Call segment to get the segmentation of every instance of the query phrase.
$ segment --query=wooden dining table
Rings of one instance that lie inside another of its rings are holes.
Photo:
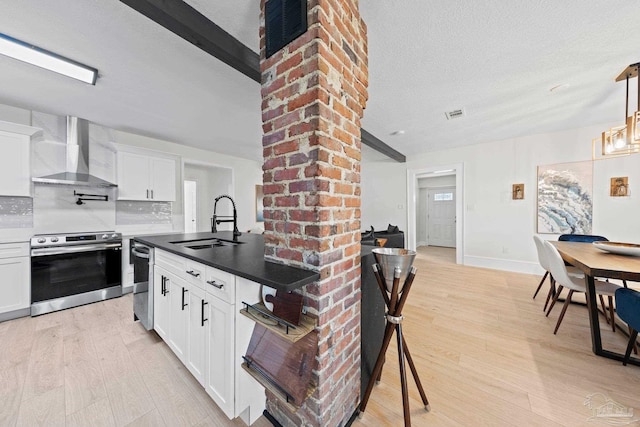
[[[620,361],[624,360],[624,354],[604,349],[602,344],[596,297],[596,291],[595,278],[604,278],[617,279],[635,282],[640,282],[640,257],[620,255],[606,252],[597,248],[591,243],[558,241],[551,242],[555,246],[564,260],[582,271],[585,275],[585,281],[587,292],[587,299],[593,351],[596,355]],[[636,357],[631,357],[628,363],[640,366],[640,359]]]

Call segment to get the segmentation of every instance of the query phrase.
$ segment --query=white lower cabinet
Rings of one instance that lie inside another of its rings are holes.
[[[26,309],[30,307],[30,269],[29,246],[29,242],[22,242],[20,243],[12,243],[0,244],[0,276],[2,279],[0,282],[0,314],[20,310]]]
[[[158,334],[169,346],[203,387],[212,399],[230,419],[239,417],[249,425],[262,415],[265,403],[264,389],[249,377],[241,366],[252,331],[252,323],[239,313],[244,299],[254,302],[260,299],[260,285],[156,248],[154,283],[154,328]],[[239,283],[243,283],[242,289],[236,289]],[[238,347],[237,342],[242,342],[242,348]]]
[[[187,348],[189,321],[188,300],[189,286],[186,281],[172,274],[169,274],[168,282],[168,286],[170,294],[170,306],[169,345],[178,358],[184,363],[186,363],[187,357]]]
[[[209,302],[208,302],[204,291],[194,286],[189,290],[189,318],[187,360],[187,367],[191,373],[198,381],[201,385],[205,386],[206,357],[207,353],[208,331],[210,327]]]
[[[209,395],[229,418],[234,418],[234,346],[235,340],[234,316],[235,306],[212,296],[209,300],[209,321],[207,339],[207,345],[210,350],[207,362],[206,383],[206,390]]]
[[[154,314],[153,318],[154,322],[154,329],[161,338],[167,343],[169,339],[170,311],[170,293],[167,292],[167,282],[169,279],[169,273],[163,268],[156,265],[154,269],[154,279],[153,283],[154,301]]]

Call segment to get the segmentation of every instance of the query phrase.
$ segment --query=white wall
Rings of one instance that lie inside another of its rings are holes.
[[[406,165],[392,160],[385,160],[373,162],[363,162],[361,166],[361,191],[362,197],[361,220],[361,230],[368,230],[372,226],[377,230],[386,230],[389,224],[398,226],[401,231],[406,231],[406,208],[407,204],[406,183]]]
[[[591,140],[613,124],[609,123],[583,128],[498,141],[411,156],[405,165],[382,162],[362,164],[363,178],[362,218],[381,218],[397,216],[395,203],[379,203],[386,199],[397,200],[400,194],[406,191],[406,179],[398,180],[391,176],[404,175],[398,169],[421,169],[464,162],[464,252],[464,264],[528,272],[539,271],[532,236],[536,231],[537,165],[591,160]],[[626,157],[594,161],[593,195],[594,209],[593,234],[601,234],[613,241],[640,242],[640,227],[636,226],[640,214],[640,154]],[[609,179],[615,176],[628,176],[631,196],[626,198],[609,198]],[[516,201],[511,199],[511,185],[515,183],[525,183],[525,199]],[[378,188],[375,197],[363,188]],[[556,239],[558,235],[544,235],[550,239]]]

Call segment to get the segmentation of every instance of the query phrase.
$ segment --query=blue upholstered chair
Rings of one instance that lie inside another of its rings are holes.
[[[619,318],[623,320],[630,327],[630,339],[627,347],[623,364],[626,366],[637,338],[638,332],[640,328],[640,292],[632,289],[624,288],[616,289],[615,295],[616,309]]]
[[[576,242],[591,243],[597,241],[610,241],[606,237],[595,235],[568,234],[564,234],[559,236],[558,241],[571,241]]]

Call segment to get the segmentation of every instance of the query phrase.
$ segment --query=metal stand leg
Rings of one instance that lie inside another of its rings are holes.
[[[398,356],[402,391],[404,419],[405,427],[411,427],[409,399],[406,374],[405,357],[410,368],[426,410],[430,410],[429,403],[419,378],[418,373],[410,353],[405,339],[402,332],[402,310],[408,296],[416,271],[414,267],[404,283],[401,296],[398,295],[399,276],[394,277],[390,298],[387,294],[384,279],[380,273],[378,265],[374,265],[374,272],[388,309],[386,328],[382,346],[374,367],[373,372],[361,401],[359,409],[362,414],[365,410],[375,382],[379,381],[384,363],[385,357],[392,336],[395,329],[397,337]]]

